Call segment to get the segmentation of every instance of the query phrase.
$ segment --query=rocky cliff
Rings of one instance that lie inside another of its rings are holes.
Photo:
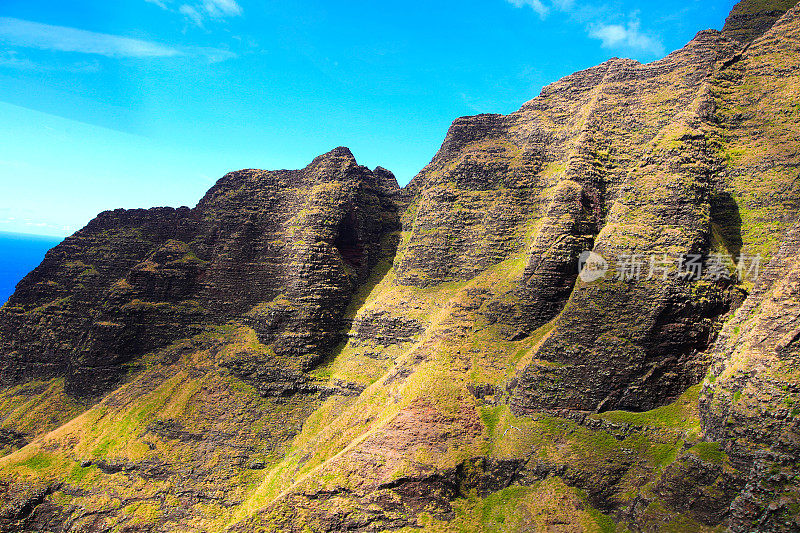
[[[794,3],[746,0],[737,4],[722,31],[702,31],[685,47],[649,65],[619,58],[557,81],[513,114],[457,118],[433,160],[402,191],[388,170],[360,167],[347,149],[337,148],[298,171],[238,171],[223,177],[194,208],[106,212],[50,252],[0,311],[0,499],[0,531],[795,531],[800,529],[800,417],[796,341],[800,126],[800,10]]]
[[[302,171],[239,171],[224,176],[193,209],[160,209],[105,212],[48,253],[43,263],[21,282],[2,312],[2,381],[11,384],[37,378],[64,377],[66,391],[75,397],[97,396],[112,389],[137,357],[213,326],[233,321],[250,324],[270,354],[241,354],[227,362],[240,375],[269,388],[289,380],[290,369],[310,369],[340,341],[348,302],[382,256],[392,257],[396,243],[388,236],[399,229],[396,180],[387,170],[360,168],[347,148],[338,148],[318,158]],[[285,376],[265,383],[256,374],[272,371]]]

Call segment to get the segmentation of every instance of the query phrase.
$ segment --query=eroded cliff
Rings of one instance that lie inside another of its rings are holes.
[[[7,531],[529,531],[534,530],[603,531],[794,531],[800,528],[796,337],[799,162],[800,10],[791,2],[745,1],[736,6],[722,31],[702,31],[687,46],[648,66],[619,58],[553,83],[511,116],[485,115],[456,119],[436,157],[402,191],[389,171],[359,167],[347,149],[337,148],[299,171],[238,171],[223,177],[194,208],[106,212],[50,252],[0,311],[2,494],[1,524]],[[579,275],[580,259],[590,250],[610,266],[599,280]]]

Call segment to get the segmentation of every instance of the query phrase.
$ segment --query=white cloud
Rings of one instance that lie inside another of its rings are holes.
[[[543,21],[551,12],[558,12],[566,14],[572,23],[588,25],[586,30],[589,37],[600,40],[602,47],[612,49],[620,49],[635,52],[642,52],[654,55],[660,55],[664,53],[664,47],[661,41],[657,38],[642,32],[637,12],[632,13],[627,24],[611,23],[606,21],[618,19],[620,14],[596,2],[584,2],[578,3],[574,0],[506,0],[517,8],[529,7],[539,14]]]
[[[140,58],[171,57],[183,55],[183,52],[175,48],[149,41],[77,29],[69,27],[55,26],[0,16],[0,42],[13,46],[98,55],[115,58]]]
[[[0,43],[15,47],[78,53],[116,58],[159,58],[200,57],[211,63],[217,63],[238,57],[235,53],[227,50],[205,47],[174,47],[144,40],[87,31],[69,27],[54,26],[11,18],[0,17]],[[21,56],[14,50],[0,52],[0,67],[23,69],[66,70],[78,72],[93,72],[99,69],[98,63],[86,63],[62,64],[56,68],[51,65],[41,65]]]
[[[543,20],[549,13],[549,8],[540,0],[508,0],[511,4],[518,8],[526,7],[526,6],[531,8],[539,14]]]
[[[655,55],[662,55],[664,52],[664,45],[657,39],[641,32],[640,27],[640,22],[636,17],[632,17],[626,25],[618,24],[592,24],[589,28],[589,37],[600,40],[603,48],[612,48],[632,50],[648,53]]]
[[[604,47],[614,47],[625,41],[627,35],[627,31],[625,27],[620,25],[597,25],[592,29],[590,31],[590,36],[601,40]]]
[[[216,20],[221,20],[227,18],[240,16],[244,13],[241,7],[235,0],[209,0],[195,1],[188,3],[182,3],[175,9],[170,6],[174,4],[174,0],[145,0],[145,2],[154,4],[165,10],[176,12],[184,16],[186,20],[199,27],[203,27],[204,23],[209,19]]]

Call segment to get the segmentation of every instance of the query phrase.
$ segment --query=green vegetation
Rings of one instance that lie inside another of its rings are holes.
[[[688,390],[673,403],[645,412],[610,411],[597,415],[593,415],[593,417],[617,423],[629,424],[633,426],[672,429],[685,432],[688,438],[694,438],[699,435],[700,427],[698,408],[698,398],[701,385],[696,385]]]
[[[33,381],[3,390],[0,394],[0,411],[3,415],[0,427],[13,429],[24,434],[27,440],[51,431],[77,415],[89,407],[85,402],[76,399],[64,393],[64,378],[47,381]],[[0,450],[4,454],[14,451],[13,446]]]
[[[436,533],[450,533],[482,531],[488,533],[508,533],[528,531],[547,531],[559,524],[567,523],[588,533],[612,533],[623,530],[618,528],[612,519],[593,508],[587,501],[584,493],[567,486],[560,478],[548,478],[529,487],[516,486],[507,488],[483,498],[473,495],[468,498],[456,500],[454,504],[455,518],[447,522],[439,520],[424,512],[418,519],[419,526],[427,532]]]
[[[716,464],[722,464],[727,460],[727,456],[724,451],[721,450],[718,442],[700,442],[688,450],[688,453],[695,455],[702,460]]]
[[[109,394],[83,403],[67,396],[63,379],[34,381],[0,391],[1,425],[9,434],[0,474],[9,491],[58,481],[64,484],[47,498],[73,513],[75,529],[92,529],[88,516],[105,516],[109,530],[219,531],[247,520],[247,530],[321,529],[325,519],[362,526],[380,518],[430,531],[544,531],[566,527],[600,532],[625,531],[626,526],[663,531],[714,531],[668,493],[688,467],[715,481],[691,487],[714,504],[725,499],[736,446],[756,446],[749,435],[719,443],[703,441],[700,412],[710,402],[762,421],[764,413],[797,417],[800,407],[789,389],[769,390],[735,380],[749,370],[752,323],[737,321],[731,330],[740,342],[724,363],[704,345],[755,276],[732,288],[713,281],[684,282],[670,270],[667,282],[610,280],[572,287],[574,256],[590,247],[619,259],[622,253],[761,255],[763,265],[775,254],[800,205],[796,87],[791,54],[749,49],[727,65],[705,62],[719,36],[708,34],[655,68],[620,59],[544,90],[545,96],[508,118],[466,117],[442,151],[402,196],[369,200],[397,204],[362,224],[393,222],[396,208],[404,226],[367,245],[382,258],[365,279],[349,254],[331,255],[343,215],[364,216],[347,187],[375,196],[370,184],[319,169],[303,183],[272,184],[273,174],[256,173],[251,184],[215,190],[212,209],[246,212],[240,219],[214,221],[194,242],[153,243],[138,229],[122,228],[96,235],[83,260],[64,263],[64,275],[35,288],[51,296],[18,312],[57,351],[49,319],[75,312],[93,288],[101,302],[86,321],[110,328],[118,318],[103,316],[107,305],[129,317],[153,316],[187,322],[233,303],[190,298],[170,303],[146,296],[132,275],[90,287],[119,241],[146,248],[149,259],[119,257],[148,277],[164,268],[180,273],[202,271],[215,236],[229,230],[242,240],[251,222],[259,236],[240,250],[224,248],[220,270],[239,259],[243,268],[262,268],[275,257],[251,259],[251,251],[267,245],[284,256],[285,284],[247,296],[249,312],[215,317],[226,325],[198,326],[203,333],[118,365],[128,372]],[[598,411],[614,405],[660,405],[684,383],[694,382],[712,358],[715,372],[670,403],[645,412]],[[274,235],[261,235],[262,206],[286,204]],[[772,363],[762,374],[781,384],[797,377],[793,362]],[[249,278],[237,270],[219,299],[235,299]],[[781,8],[786,2],[744,1],[739,13]],[[332,331],[324,348],[307,334],[332,323],[348,331]],[[691,87],[686,84],[704,69],[715,74]],[[312,277],[334,263],[330,279]],[[639,390],[657,381],[650,396]],[[284,320],[292,330],[277,333]]]

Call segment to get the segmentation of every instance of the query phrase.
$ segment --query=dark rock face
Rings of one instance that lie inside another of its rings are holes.
[[[648,521],[645,509],[656,499],[666,503],[671,509],[683,512],[695,518],[699,524],[706,526],[717,526],[725,523],[729,520],[731,502],[744,488],[744,475],[726,465],[705,461],[695,455],[687,453],[668,466],[654,485],[651,494],[641,496],[630,511],[637,518],[637,522],[646,525]]]
[[[356,342],[363,341],[370,344],[376,343],[384,345],[389,345],[398,343],[409,342],[422,333],[424,329],[423,325],[418,321],[396,316],[390,316],[384,312],[379,312],[370,314],[364,313],[359,315],[353,323],[351,338]]]
[[[38,377],[66,376],[68,392],[78,395],[96,395],[109,389],[125,370],[125,365],[136,357],[202,330],[202,326],[238,319],[250,323],[277,357],[290,357],[299,369],[309,369],[342,338],[344,311],[353,292],[382,254],[392,254],[393,243],[383,237],[398,229],[397,208],[393,201],[399,190],[393,176],[382,168],[373,172],[357,165],[347,148],[340,148],[320,157],[303,170],[270,172],[248,170],[231,173],[220,180],[194,208],[115,211],[101,214],[86,227],[49,252],[44,262],[21,282],[17,290],[0,312],[2,380],[9,385]]]
[[[750,42],[767,32],[774,24],[780,18],[797,3],[796,0],[743,0],[736,5],[727,19],[722,31],[726,36],[744,43]]]
[[[780,251],[770,263],[758,284],[731,321],[727,323],[714,350],[712,371],[704,386],[700,404],[706,438],[722,443],[732,462],[747,481],[747,486],[732,504],[731,530],[749,532],[755,523],[761,531],[793,531],[798,527],[796,509],[800,501],[800,422],[798,404],[800,397],[799,375],[800,351],[797,343],[800,333],[798,325],[800,289],[800,225],[796,225],[788,234]]]
[[[0,531],[543,531],[624,529],[634,531],[796,531],[800,524],[800,397],[797,344],[800,315],[800,137],[797,89],[800,85],[800,10],[792,2],[743,0],[722,31],[702,31],[683,48],[649,65],[618,58],[555,82],[513,114],[457,118],[435,158],[401,191],[390,171],[360,167],[346,148],[337,148],[297,171],[242,170],[224,176],[194,208],[108,211],[53,250],[0,311],[0,453]],[[590,251],[611,267],[598,281],[579,274],[580,257]],[[760,254],[767,266],[757,280],[745,263]],[[694,256],[703,272],[691,276],[679,263]]]
[[[731,92],[744,99],[743,91],[737,87],[743,71],[763,77],[764,105],[791,112],[790,100],[769,92],[772,82],[762,59],[767,50],[775,49],[777,34],[794,35],[795,9],[741,57],[726,40],[711,34],[699,35],[690,45],[661,62],[632,70],[624,77],[626,90],[637,95],[637,84],[650,84],[646,95],[661,83],[668,83],[682,69],[706,61],[716,61],[720,70],[706,69],[706,80],[683,74],[686,102],[653,137],[641,141],[649,146],[637,156],[636,148],[626,150],[627,156],[642,157],[622,182],[607,180],[605,204],[611,205],[599,234],[594,238],[594,251],[614,264],[624,263],[624,254],[641,254],[644,258],[699,255],[705,263],[717,251],[737,258],[742,253],[756,254],[762,237],[743,229],[739,205],[752,218],[769,200],[753,192],[752,181],[741,178],[760,172],[757,162],[724,160],[727,150],[735,150],[741,137],[760,138],[762,153],[780,153],[782,140],[754,134],[753,118],[728,122]],[[543,364],[533,364],[522,375],[511,405],[522,412],[541,408],[598,411],[610,409],[647,410],[670,400],[704,376],[709,361],[703,354],[710,345],[723,317],[741,301],[740,291],[713,279],[686,280],[675,269],[663,280],[635,280],[576,285],[565,312],[557,319],[555,332],[537,353]],[[798,196],[794,190],[786,188],[786,207],[771,207],[771,221],[791,219]],[[681,94],[673,85],[670,94]],[[727,53],[735,60],[726,63]]]
[[[190,271],[164,268],[155,261],[160,247],[174,237],[186,239],[194,222],[188,209],[159,209],[105,212],[49,252],[41,265],[20,282],[16,291],[1,310],[0,333],[3,345],[2,378],[5,383],[16,383],[35,377],[72,376],[73,392],[80,393],[85,386],[90,393],[92,386],[81,378],[79,367],[92,368],[97,373],[88,381],[96,382],[101,390],[114,370],[133,354],[139,354],[152,347],[153,339],[149,332],[176,330],[174,335],[186,334],[188,325],[200,310],[191,305],[178,306],[166,301],[159,309],[155,302],[161,302],[168,285],[177,294],[192,282]],[[146,302],[134,298],[148,281],[154,284],[154,301]],[[147,335],[136,335],[137,329],[147,329]],[[125,279],[130,275],[136,286]]]

